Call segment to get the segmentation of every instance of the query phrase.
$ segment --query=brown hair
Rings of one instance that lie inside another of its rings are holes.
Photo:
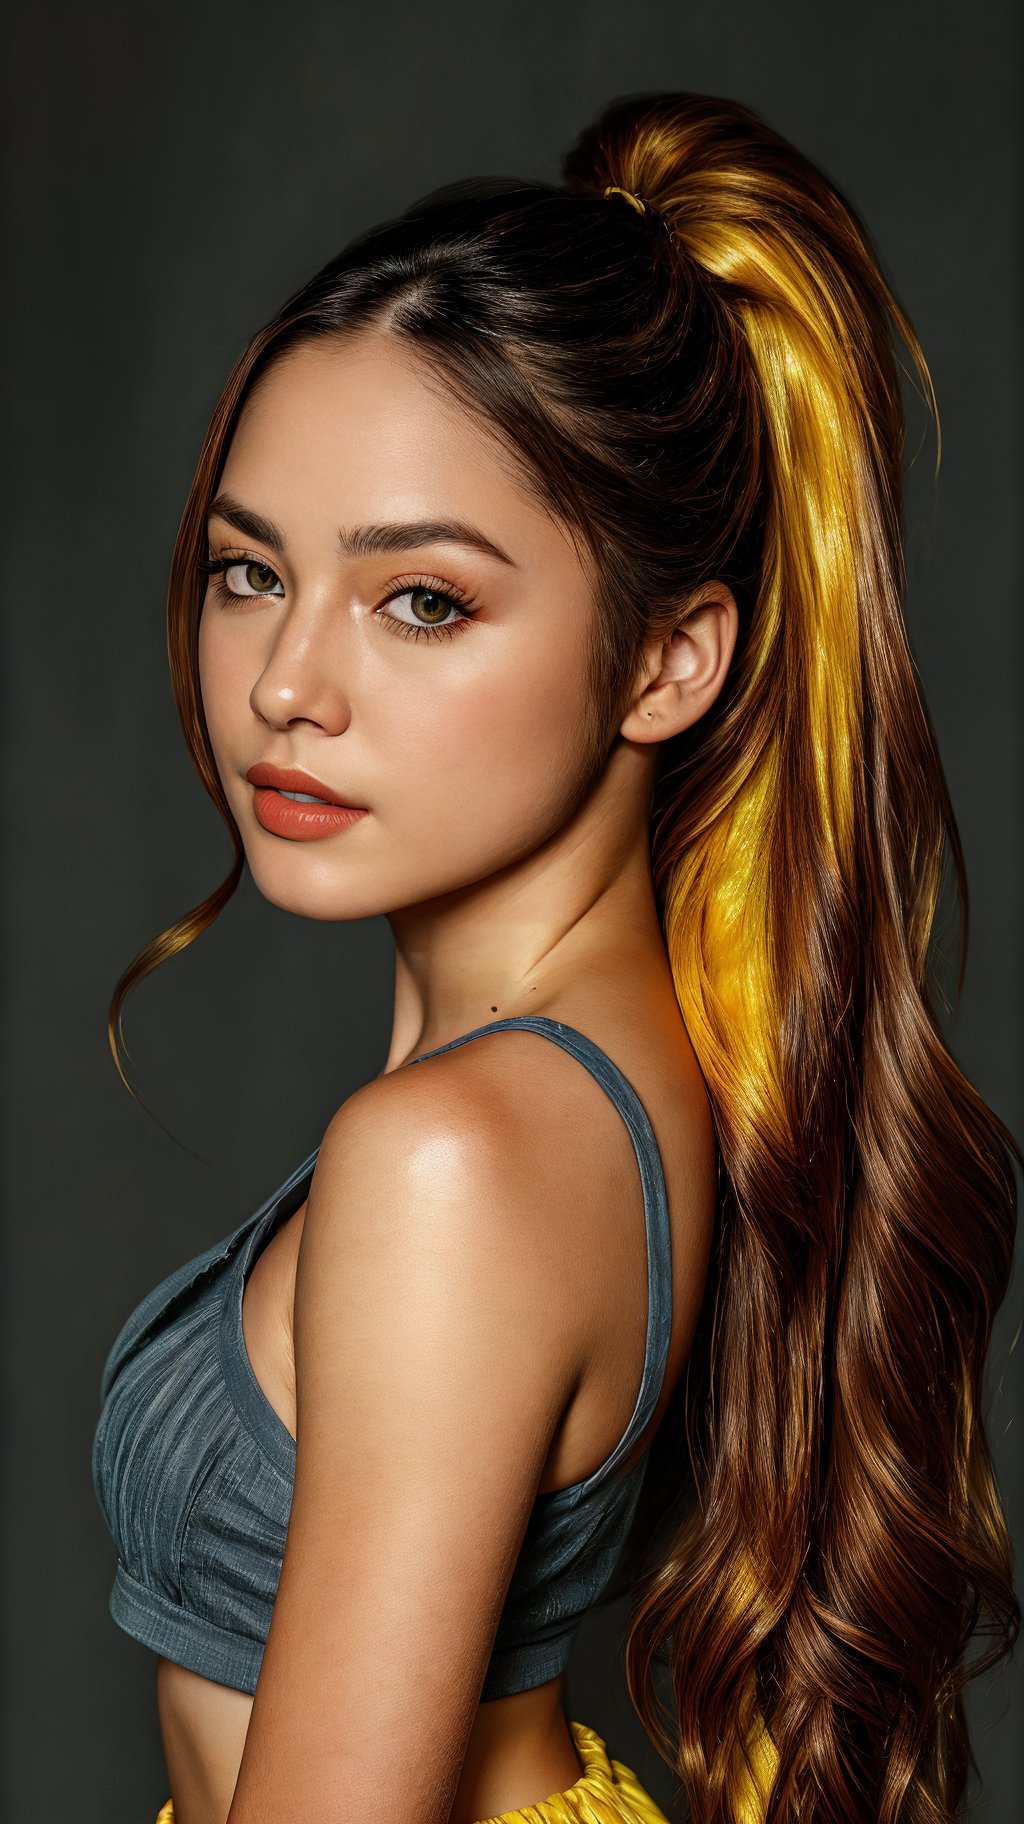
[[[741,625],[730,676],[710,712],[662,749],[651,826],[652,870],[679,1002],[711,1096],[720,1156],[716,1236],[700,1324],[684,1380],[654,1444],[674,1491],[655,1556],[635,1577],[625,1661],[631,1694],[648,1731],[686,1784],[693,1824],[738,1818],[939,1824],[956,1816],[970,1758],[962,1695],[965,1680],[1011,1649],[1019,1628],[1010,1549],[982,1419],[983,1376],[994,1314],[1007,1291],[1016,1221],[1015,1138],[966,1080],[941,1037],[928,980],[931,934],[947,856],[962,909],[958,993],[967,957],[967,883],[955,818],[904,626],[901,512],[904,424],[895,337],[907,348],[938,424],[926,361],[853,209],[824,174],[748,109],[720,98],[670,92],[613,102],[567,155],[561,186],[490,178],[446,186],[352,243],[287,302],[241,355],[214,413],[175,545],[169,592],[168,655],[188,750],[232,837],[235,863],[221,887],[139,953],[116,986],[109,1021],[115,1062],[127,989],[208,925],[239,882],[244,852],[210,753],[196,675],[206,518],[237,417],[255,381],[289,346],[370,326],[408,340],[439,381],[501,434],[537,494],[578,534],[594,574],[593,738],[582,785],[604,761],[650,634],[675,625],[691,591],[716,578],[735,590]],[[967,1666],[966,1649],[979,1624],[994,1638],[989,1654]],[[655,1685],[658,1665],[668,1667],[673,1702],[666,1716]]]

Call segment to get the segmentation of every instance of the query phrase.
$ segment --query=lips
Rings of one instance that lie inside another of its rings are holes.
[[[337,806],[359,810],[368,808],[355,805],[344,799],[328,785],[302,770],[294,768],[283,768],[260,762],[249,768],[245,776],[252,785],[281,791],[305,793]]]

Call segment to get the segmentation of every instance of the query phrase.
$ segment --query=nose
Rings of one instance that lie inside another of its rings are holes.
[[[332,641],[321,617],[291,614],[280,623],[271,652],[249,695],[252,712],[272,727],[283,729],[298,721],[309,721],[331,735],[343,732],[351,719],[351,703],[342,679],[346,670],[337,641]]]

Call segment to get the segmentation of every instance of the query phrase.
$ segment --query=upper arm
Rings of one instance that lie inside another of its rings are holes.
[[[371,1082],[346,1103],[329,1125],[311,1184],[298,1257],[295,1299],[297,1439],[294,1491],[281,1577],[229,1824],[321,1818],[438,1822],[448,1817],[505,1594],[551,1442],[579,1375],[578,1340],[559,1300],[567,1278],[568,1244],[530,1173],[529,1135],[514,1131],[514,1114],[469,1071],[447,1070],[442,1091],[427,1063]]]

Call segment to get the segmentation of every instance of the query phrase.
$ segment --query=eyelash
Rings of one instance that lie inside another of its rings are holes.
[[[372,612],[382,623],[405,638],[447,638],[467,627],[475,617],[474,598],[467,596],[455,586],[430,577],[394,579],[404,585],[400,588],[394,586]],[[383,611],[384,604],[402,595],[420,590],[435,594],[460,611],[458,621],[435,625],[407,623]],[[230,590],[222,578],[227,570],[241,564],[254,564],[269,571],[276,581],[281,580],[266,561],[250,553],[236,553],[217,558],[197,559],[197,568],[201,573],[220,578],[213,586],[221,601],[227,603],[256,599],[265,592],[258,591],[249,596]]]

